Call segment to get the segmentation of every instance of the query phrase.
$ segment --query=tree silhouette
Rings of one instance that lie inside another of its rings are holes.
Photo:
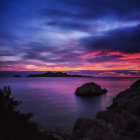
[[[6,87],[2,88],[4,89],[0,89],[0,140],[55,140],[53,137],[45,133],[41,132],[38,130],[38,126],[36,123],[32,122],[29,120],[32,116],[32,113],[30,113],[24,114],[17,110],[16,109],[17,106],[21,104],[21,102],[16,100],[12,97],[11,96],[11,90],[10,86]]]

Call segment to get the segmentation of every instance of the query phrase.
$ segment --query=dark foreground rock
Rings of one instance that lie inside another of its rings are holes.
[[[95,83],[91,82],[92,83],[87,83],[77,88],[75,94],[76,96],[85,97],[92,97],[100,95],[107,92],[107,90],[106,89],[102,89],[101,86],[100,86]]]
[[[140,140],[140,80],[139,80],[133,84],[130,88],[122,92],[115,97],[112,104],[106,111],[102,111],[97,113],[95,118],[94,119],[80,118],[76,121],[73,131],[72,140]]]
[[[131,88],[138,88],[140,84],[140,79],[138,80],[133,84],[132,83]]]

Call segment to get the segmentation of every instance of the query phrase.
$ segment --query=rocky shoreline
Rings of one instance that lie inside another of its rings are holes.
[[[48,130],[39,130],[37,126],[38,125],[34,123],[29,121],[31,114],[23,114],[18,111],[15,110],[15,106],[19,104],[14,98],[10,97],[11,93],[11,89],[9,88],[5,88],[2,90],[0,90],[0,113],[2,114],[0,117],[0,137],[4,139],[1,140],[9,140],[7,139],[14,140],[29,140],[33,138],[35,140],[139,140],[140,138],[140,80],[138,80],[127,89],[125,91],[121,92],[113,99],[113,104],[109,107],[108,107],[106,111],[102,111],[97,113],[94,119],[84,118],[79,118],[76,122],[74,126],[72,134],[67,133],[67,134],[62,131],[64,130],[59,130],[57,129],[52,131]],[[13,119],[13,120],[7,116],[7,114],[14,118]]]
[[[140,138],[140,80],[139,80],[130,86],[130,88],[120,93],[113,99],[113,104],[109,107],[108,107],[106,111],[102,111],[97,113],[95,118],[94,119],[80,118],[76,121],[73,131],[72,140],[139,140]]]

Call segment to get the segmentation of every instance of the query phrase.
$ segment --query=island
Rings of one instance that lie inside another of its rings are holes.
[[[96,84],[97,83],[89,82],[91,83],[87,83],[77,88],[75,94],[76,96],[85,97],[93,97],[101,95],[107,92],[107,90],[106,89],[102,89],[100,85]]]
[[[26,77],[93,77],[91,76],[77,75],[71,75],[66,73],[60,72],[45,72],[47,73],[39,74],[31,74]]]
[[[20,75],[15,75],[12,77],[23,77]]]

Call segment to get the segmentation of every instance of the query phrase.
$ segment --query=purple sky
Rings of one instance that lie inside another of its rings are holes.
[[[125,71],[125,76],[140,76],[140,25],[140,1],[138,0],[100,0],[28,0],[0,0],[0,69],[2,71],[80,71],[85,71],[90,74],[90,70],[99,71],[100,75],[107,75],[114,76],[118,75],[123,76],[123,73],[115,72],[118,70]],[[106,73],[100,73],[101,70],[106,70]]]

